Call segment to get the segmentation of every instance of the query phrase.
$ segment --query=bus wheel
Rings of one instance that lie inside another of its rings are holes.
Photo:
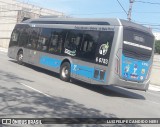
[[[68,62],[64,62],[61,66],[60,71],[60,79],[67,82],[70,81],[70,64]]]
[[[23,63],[23,51],[19,51],[18,55],[17,56],[17,60],[18,64],[22,65]]]

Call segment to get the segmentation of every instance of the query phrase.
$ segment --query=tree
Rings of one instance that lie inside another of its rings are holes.
[[[160,54],[160,40],[156,40],[155,43],[155,53],[156,53]]]

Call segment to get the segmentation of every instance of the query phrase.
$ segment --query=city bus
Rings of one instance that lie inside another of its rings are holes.
[[[36,19],[30,19],[17,24],[14,29],[12,33],[9,46],[8,55],[11,58],[16,59],[19,64],[27,63],[36,66],[58,73],[59,73],[61,80],[68,82],[71,78],[79,80],[90,84],[103,85],[114,85],[132,89],[140,90],[145,91],[148,89],[150,81],[150,74],[153,60],[154,48],[154,37],[150,29],[141,25],[134,23],[133,22],[115,18],[94,19],[82,18],[62,18],[43,17]]]

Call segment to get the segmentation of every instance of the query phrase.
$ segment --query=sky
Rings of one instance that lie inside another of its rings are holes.
[[[129,8],[129,0],[18,0],[20,1],[36,5],[46,8],[47,8],[62,12],[69,16],[73,17],[86,18],[114,18],[127,19],[127,15]],[[132,21],[141,24],[145,24],[150,27],[154,29],[152,30],[155,31],[160,32],[160,0],[135,0],[132,7]],[[124,9],[124,11],[118,2],[119,1],[120,2]]]

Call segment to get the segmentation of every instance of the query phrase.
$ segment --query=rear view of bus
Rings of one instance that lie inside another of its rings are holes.
[[[121,44],[121,45],[116,56],[117,57],[116,64],[116,72],[118,75],[118,77],[115,83],[124,87],[141,90],[147,90],[149,86],[150,80],[150,76],[153,59],[154,51],[154,37],[151,31],[147,28],[136,24],[132,24],[128,22],[122,20],[121,22],[123,27],[122,33],[123,33],[122,37],[123,37]]]

